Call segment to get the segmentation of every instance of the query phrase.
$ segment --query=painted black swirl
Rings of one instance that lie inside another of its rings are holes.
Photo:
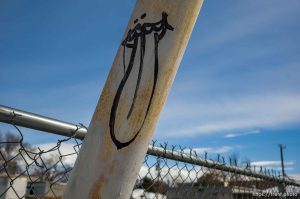
[[[115,96],[113,102],[111,109],[109,125],[111,138],[115,145],[116,145],[117,149],[121,149],[131,144],[135,140],[143,126],[148,114],[152,101],[155,92],[158,76],[159,67],[158,54],[158,45],[165,35],[168,29],[169,30],[173,31],[174,29],[167,21],[168,14],[163,11],[161,20],[157,22],[153,23],[147,23],[139,24],[137,19],[133,22],[136,24],[134,28],[129,30],[126,37],[122,42],[123,50],[123,65],[124,75],[119,85]],[[154,66],[153,82],[151,94],[143,121],[140,127],[131,139],[127,141],[123,142],[118,140],[115,134],[115,125],[116,115],[120,98],[125,85],[129,77],[133,67],[135,58],[138,50],[138,44],[140,41],[140,46],[139,50],[140,55],[138,75],[133,98],[129,111],[127,115],[127,120],[129,119],[133,111],[137,96],[139,88],[143,70],[143,62],[145,54],[146,44],[146,35],[152,34],[153,32],[154,42],[154,51],[155,55]],[[126,49],[131,49],[130,58],[127,67],[125,57]],[[146,18],[145,12],[141,17],[141,19]]]

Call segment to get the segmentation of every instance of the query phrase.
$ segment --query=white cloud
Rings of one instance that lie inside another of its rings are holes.
[[[74,145],[76,144],[62,142],[59,148],[59,152],[58,150],[54,150],[50,152],[43,154],[43,157],[46,158],[54,158],[56,162],[61,155],[63,163],[70,165],[74,165],[75,162],[77,157],[77,154],[75,154]],[[46,144],[42,144],[35,146],[38,147],[42,150],[46,151],[51,149],[56,146],[57,146],[57,143],[44,143]],[[75,149],[78,150],[78,148]]]
[[[224,137],[227,138],[233,138],[243,136],[257,134],[261,133],[261,131],[259,130],[254,130],[252,131],[245,132],[239,133],[230,133],[225,135]]]
[[[283,169],[279,166],[276,167],[272,166],[274,167],[270,166],[272,167],[268,166],[264,168],[269,169],[273,169],[273,170],[281,172],[282,170]],[[296,168],[293,167],[285,167],[285,171],[292,171]]]
[[[281,165],[281,161],[254,161],[256,162],[251,162],[251,165],[260,166],[279,166]],[[287,166],[293,166],[294,164],[294,162],[292,161],[291,161],[284,162],[284,165]]]
[[[289,171],[294,170],[294,167],[285,167],[285,171]],[[276,169],[278,169],[278,170],[282,168],[280,167]]]
[[[291,125],[295,125],[299,124],[300,118],[300,94],[256,94],[258,95],[248,96],[215,98],[208,101],[204,100],[186,102],[174,100],[167,105],[161,118],[161,124],[168,124],[168,128],[162,131],[161,128],[159,133],[166,136],[175,137],[190,136],[217,133],[239,132],[248,131],[252,129],[259,129],[263,128],[276,129]]]

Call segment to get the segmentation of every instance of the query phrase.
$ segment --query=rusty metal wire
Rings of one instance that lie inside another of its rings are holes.
[[[288,178],[283,179],[280,173],[275,171],[262,168],[253,167],[249,164],[239,165],[233,160],[224,158],[219,155],[213,160],[209,158],[208,153],[199,154],[191,149],[178,146],[170,146],[153,142],[150,146],[145,158],[137,180],[131,196],[132,199],[143,198],[166,198],[170,199],[213,198],[257,198],[263,196],[275,198],[283,194],[289,198],[300,198],[300,183]],[[55,198],[57,199],[61,198],[65,186],[68,180],[72,167],[77,156],[81,145],[81,140],[75,138],[77,130],[76,129],[71,137],[62,137],[53,145],[45,149],[41,146],[30,146],[25,140],[26,133],[22,132],[22,128],[12,124],[5,124],[6,126],[10,125],[14,128],[14,132],[3,134],[0,138],[0,198],[49,199]],[[78,125],[78,128],[86,128],[82,125]]]

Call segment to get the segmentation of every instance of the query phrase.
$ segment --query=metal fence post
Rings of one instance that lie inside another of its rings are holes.
[[[63,197],[65,199],[99,198],[103,199],[120,198],[129,198],[146,152],[160,113],[175,75],[202,4],[202,0],[187,1],[179,0],[137,0],[135,7],[119,49],[94,114],[85,139]]]

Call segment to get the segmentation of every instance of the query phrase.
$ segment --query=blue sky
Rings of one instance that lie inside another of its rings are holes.
[[[247,1],[229,0],[225,1],[207,0],[204,4],[187,48],[154,136],[158,141],[192,147],[200,152],[208,151],[212,154],[219,153],[226,155],[237,153],[241,159],[247,159],[274,168],[279,168],[279,152],[277,144],[281,143],[286,145],[285,156],[287,163],[287,174],[300,175],[300,77],[300,22],[300,0],[289,0],[287,4],[279,0],[262,1],[258,0]],[[88,125],[117,50],[135,2],[127,0],[123,1],[60,1],[56,0],[48,1],[25,1],[5,0],[0,2],[0,104],[17,108],[67,121],[76,123],[80,122]],[[52,135],[41,136],[31,133],[28,138],[34,144],[44,144],[50,141],[54,141],[58,138]],[[8,127],[1,125],[0,130],[5,132]]]

